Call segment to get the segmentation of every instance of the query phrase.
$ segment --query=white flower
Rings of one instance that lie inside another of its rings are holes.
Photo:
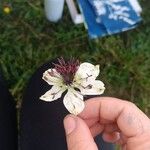
[[[83,101],[84,97],[82,96],[87,95],[99,95],[103,93],[105,89],[104,85],[102,81],[96,79],[99,74],[100,70],[99,69],[99,65],[95,66],[91,64],[86,62],[79,65],[78,61],[72,60],[66,62],[62,59],[59,59],[59,64],[55,64],[55,68],[48,69],[48,70],[44,72],[43,77],[44,80],[50,85],[53,87],[42,96],[39,98],[44,101],[51,102],[56,100],[60,98],[65,91],[67,91],[66,95],[64,97],[63,102],[67,110],[72,114],[77,115],[82,112],[85,106]]]

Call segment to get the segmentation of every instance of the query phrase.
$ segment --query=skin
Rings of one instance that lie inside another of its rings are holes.
[[[119,144],[123,150],[150,150],[150,120],[141,110],[136,107],[133,103],[114,98],[106,97],[102,97],[98,98],[94,98],[89,100],[85,102],[85,108],[83,112],[77,116],[69,115],[64,118],[64,126],[66,133],[66,137],[68,148],[68,150],[96,150],[98,149],[93,139],[98,134],[102,133],[103,139],[108,142]]]

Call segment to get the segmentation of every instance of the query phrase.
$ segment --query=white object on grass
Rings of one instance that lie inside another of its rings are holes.
[[[71,16],[72,20],[74,23],[75,24],[79,24],[84,22],[84,20],[82,14],[80,14],[77,10],[76,6],[73,0],[66,0],[67,5]]]
[[[48,20],[52,22],[56,22],[60,20],[62,16],[63,12],[64,4],[64,0],[44,0],[44,4],[46,16]]]

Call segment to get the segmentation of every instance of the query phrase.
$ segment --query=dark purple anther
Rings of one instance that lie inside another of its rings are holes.
[[[78,69],[79,65],[80,65],[79,60],[77,60],[73,59],[73,58],[67,61],[66,62],[63,58],[59,58],[58,60],[58,64],[54,64],[56,70],[63,78],[65,84],[68,85],[72,84],[75,74]]]

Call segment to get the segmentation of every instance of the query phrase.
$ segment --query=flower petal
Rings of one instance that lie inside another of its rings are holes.
[[[97,76],[98,76],[100,72],[99,65],[93,66],[95,65],[86,62],[84,63],[82,63],[79,67],[77,71],[75,76],[75,80],[78,82],[77,80],[83,80],[84,79],[89,80],[93,79],[91,80],[95,80]]]
[[[53,86],[50,90],[40,97],[40,99],[44,101],[51,102],[55,100],[56,100],[61,97],[62,93],[67,89],[65,87]]]
[[[79,88],[81,92],[81,94],[86,95],[99,95],[103,94],[105,89],[104,84],[103,82],[99,80],[97,80],[90,82],[86,82],[82,83],[82,86],[81,84]]]
[[[83,96],[76,91],[74,90],[75,91],[69,90],[68,91],[64,98],[63,102],[67,110],[72,114],[77,115],[82,112],[85,106],[84,104],[83,97]]]
[[[50,69],[46,70],[43,74],[43,75],[42,79],[46,81],[49,85],[62,85],[63,80],[60,74],[54,69]]]

